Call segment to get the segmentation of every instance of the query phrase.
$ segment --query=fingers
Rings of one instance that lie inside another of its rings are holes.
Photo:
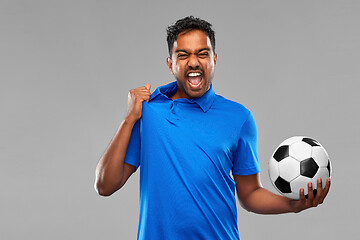
[[[308,193],[307,206],[310,207],[314,207],[318,205],[315,201],[314,198],[314,193],[313,189],[312,182],[309,182],[308,185]]]
[[[319,200],[319,202],[320,204],[324,202],[324,200],[328,193],[330,188],[331,183],[331,179],[329,178],[327,178],[326,181],[326,185],[324,189],[322,191],[322,195]]]
[[[139,93],[143,92],[150,93],[151,84],[150,86],[150,84],[146,84],[145,86],[133,89],[132,89],[128,92],[132,93],[136,93],[139,92]]]
[[[313,207],[317,207],[319,203],[320,205],[324,200],[329,191],[331,180],[330,182],[330,178],[327,178],[326,183],[326,185],[324,189],[322,189],[322,180],[323,179],[319,178],[316,183],[316,189],[314,192],[312,182],[307,183],[308,191],[307,198],[304,193],[304,188],[300,188],[299,193],[300,197],[295,206],[295,212],[299,212],[306,209]]]
[[[143,101],[149,102],[150,100],[151,93],[150,92],[151,85],[150,84],[146,84],[145,86],[133,89],[130,90],[128,94],[128,102],[127,119],[132,120],[130,121],[135,121],[141,118],[142,112],[142,105]]]
[[[299,200],[303,206],[304,205],[306,204],[306,200],[304,192],[304,188],[300,188],[299,193],[300,191],[300,198]]]
[[[321,178],[320,178],[318,179],[317,180],[317,184],[316,189],[313,189],[313,185],[312,183],[308,183],[308,192],[309,190],[308,197],[310,207],[317,207],[319,203],[319,200],[321,196],[322,191],[322,187]]]
[[[320,200],[319,202],[321,195],[322,197],[322,180],[323,179],[319,178],[317,180],[317,186],[316,195],[314,200],[316,203],[316,205],[320,204]]]
[[[140,102],[144,101],[149,102],[151,94],[150,91],[151,86],[150,84],[146,84],[145,86],[133,89],[130,90],[129,93],[130,94],[134,97],[135,97],[136,100]]]
[[[151,94],[148,90],[144,91],[146,90],[130,90],[130,92],[129,92],[132,98],[133,96],[137,102],[138,101],[142,102],[143,101],[147,101],[147,103],[150,99]]]
[[[305,206],[305,208],[315,207],[319,204],[318,199],[319,201],[318,192],[314,191],[313,188],[312,182],[309,182],[307,185],[308,189],[308,193],[304,204]],[[315,193],[317,197],[314,196],[314,192]]]
[[[319,178],[317,180],[317,186],[315,191],[313,191],[313,187],[311,182],[308,183],[308,195],[307,204],[305,204],[309,207],[316,207],[319,205],[317,204],[322,204],[329,190],[330,184],[330,180],[328,177],[326,185],[324,189],[322,187],[322,180],[323,179]]]
[[[293,211],[296,213],[300,212],[307,208],[306,205],[306,203],[307,199],[305,198],[304,189],[305,188],[301,188],[299,189],[299,193],[300,197],[299,200],[295,200],[294,204],[293,205]]]

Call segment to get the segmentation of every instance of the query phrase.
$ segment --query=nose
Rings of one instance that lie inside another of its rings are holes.
[[[195,54],[191,54],[189,57],[188,64],[189,67],[195,68],[199,67],[200,64],[198,58]]]

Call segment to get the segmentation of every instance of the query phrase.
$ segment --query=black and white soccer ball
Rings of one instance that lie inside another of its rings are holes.
[[[299,199],[300,197],[299,192],[300,188],[304,188],[304,193],[307,198],[308,192],[307,183],[312,182],[313,186],[314,196],[316,195],[317,183],[318,178],[322,178],[322,188],[324,188],[326,184],[326,179],[332,175],[332,168],[328,154],[323,146],[317,141],[311,138],[302,136],[294,136],[283,141],[275,150],[269,161],[269,174],[272,184],[280,193],[286,197],[294,199]]]

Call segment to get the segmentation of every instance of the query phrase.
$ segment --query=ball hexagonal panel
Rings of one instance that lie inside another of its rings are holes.
[[[311,157],[312,149],[311,145],[308,144],[308,143],[301,141],[300,142],[296,142],[293,144],[291,146],[289,150],[289,155],[299,161],[306,159]]]
[[[314,177],[317,172],[319,168],[319,167],[316,162],[311,157],[300,162],[300,174],[307,177],[311,178]]]
[[[278,163],[279,171],[279,176],[283,178],[285,180],[289,182],[294,179],[300,175],[300,164],[298,161],[291,157],[287,157]]]

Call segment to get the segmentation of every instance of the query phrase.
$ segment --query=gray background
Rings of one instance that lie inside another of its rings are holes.
[[[360,166],[358,156],[360,115],[359,110],[360,2],[355,0],[243,1],[124,1],[12,1],[0,0],[0,158],[1,162],[0,173],[0,239],[135,239],[138,219],[138,171],[122,190],[108,198],[98,197],[93,188],[95,166],[125,115],[128,89],[152,83],[152,90],[173,80],[165,64],[167,52],[165,27],[178,19],[191,14],[205,19],[213,23],[217,36],[218,63],[213,84],[216,93],[244,104],[252,111],[258,125],[259,151],[263,186],[275,192],[268,178],[267,162],[275,147],[283,140],[294,135],[307,135],[320,141],[329,152],[333,165],[333,183],[328,197],[321,207],[296,214],[266,216],[249,213],[239,207],[239,228],[242,239],[328,239],[352,239],[358,235],[359,192],[355,176]]]

